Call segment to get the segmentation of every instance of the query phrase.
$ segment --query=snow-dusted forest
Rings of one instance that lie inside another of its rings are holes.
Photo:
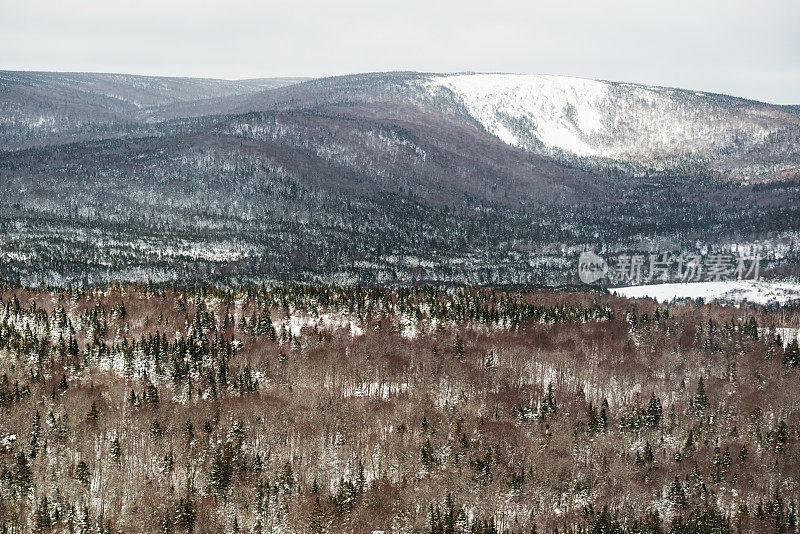
[[[230,292],[206,287],[189,290],[150,285],[115,285],[95,290],[24,289],[5,285],[0,292],[1,429],[0,529],[4,532],[367,532],[496,533],[563,532],[786,532],[797,528],[799,429],[797,384],[800,349],[780,336],[800,327],[797,309],[764,310],[706,305],[664,305],[591,293],[512,293],[482,289],[384,290],[337,286],[253,286]]]

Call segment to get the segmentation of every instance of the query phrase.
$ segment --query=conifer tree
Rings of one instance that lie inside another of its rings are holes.
[[[188,496],[184,497],[181,497],[176,504],[174,515],[175,525],[183,532],[189,534],[193,534],[196,517],[196,513],[193,500]]]
[[[209,480],[212,491],[218,496],[224,496],[232,484],[233,470],[233,459],[234,457],[232,444],[227,441],[218,446],[213,457]]]
[[[98,419],[99,413],[95,402],[92,402],[91,408],[88,412],[86,417],[88,421],[95,421]]]
[[[121,459],[121,448],[119,438],[115,437],[111,444],[110,449],[110,454],[112,459],[115,463],[119,463]]]
[[[547,389],[545,394],[542,400],[540,408],[540,415],[543,417],[549,414],[555,415],[557,411],[557,407],[554,396],[553,390],[552,383],[548,383]]]
[[[663,410],[660,398],[656,397],[654,392],[652,394],[649,403],[648,403],[646,420],[649,427],[656,428],[660,423]]]
[[[710,402],[705,390],[704,381],[702,377],[700,377],[697,388],[696,394],[694,398],[694,405],[697,410],[702,411],[709,407]]]
[[[790,366],[794,367],[800,365],[800,346],[796,337],[787,346],[784,352],[784,365]]]
[[[33,419],[30,443],[30,449],[29,454],[30,458],[36,458],[39,448],[39,441],[41,434],[42,429],[41,424],[39,411],[37,410],[34,415]]]
[[[76,479],[85,487],[88,487],[91,475],[88,466],[84,461],[80,461],[76,467],[75,474]]]
[[[32,471],[28,461],[28,457],[22,452],[18,452],[16,459],[16,463],[14,471],[14,481],[17,488],[22,495],[27,495],[32,485]]]

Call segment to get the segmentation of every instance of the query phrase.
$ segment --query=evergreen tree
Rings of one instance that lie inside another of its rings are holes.
[[[30,445],[30,450],[29,454],[30,458],[36,458],[38,453],[39,445],[39,441],[41,434],[42,429],[40,419],[40,415],[38,409],[34,415],[31,434]]]
[[[224,496],[232,484],[233,470],[233,461],[234,457],[232,444],[227,441],[218,446],[213,457],[209,480],[213,492],[218,496]]]
[[[188,496],[179,499],[175,506],[174,519],[175,525],[184,532],[188,534],[193,533],[196,517],[196,513],[193,500]]]
[[[308,530],[310,534],[323,534],[325,531],[325,524],[324,511],[319,501],[319,497],[315,497],[314,504],[309,519],[309,523]]]
[[[543,417],[549,414],[555,415],[557,411],[557,406],[554,397],[552,383],[548,383],[547,389],[545,394],[542,400],[540,408],[540,415]]]
[[[655,429],[660,423],[663,410],[660,398],[656,397],[654,393],[651,393],[651,397],[647,409],[646,421],[648,426]]]
[[[788,344],[784,352],[784,359],[783,361],[784,365],[790,366],[794,367],[800,364],[800,346],[796,337],[792,342]]]
[[[696,394],[694,398],[694,405],[697,410],[702,411],[709,407],[710,401],[707,395],[705,390],[704,381],[702,377],[700,377],[697,388]]]
[[[145,389],[143,396],[144,402],[148,405],[152,407],[157,407],[159,403],[159,398],[158,391],[155,385],[151,383],[148,383]]]
[[[45,530],[50,528],[53,524],[50,513],[50,509],[47,497],[45,496],[39,503],[36,508],[34,513],[33,526],[34,532],[42,532]]]
[[[91,474],[89,470],[88,466],[84,461],[80,461],[76,467],[75,474],[76,479],[80,482],[83,486],[88,488],[90,480]]]
[[[119,438],[115,437],[111,445],[110,450],[110,454],[112,459],[115,463],[119,463],[121,459],[121,448]]]
[[[437,461],[430,439],[428,438],[422,446],[420,453],[420,458],[422,463],[425,468],[430,468],[436,465]]]
[[[28,457],[22,452],[18,452],[16,459],[16,463],[14,471],[14,482],[20,493],[26,496],[31,488],[32,482],[32,471],[28,462]]]
[[[668,491],[668,497],[672,504],[678,507],[683,507],[687,505],[687,496],[682,484],[676,476]]]

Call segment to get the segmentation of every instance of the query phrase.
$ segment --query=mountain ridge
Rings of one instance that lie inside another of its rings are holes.
[[[135,105],[108,94],[94,95],[99,101],[77,106],[68,93],[58,95],[63,107],[78,117],[73,128],[35,110],[26,115],[29,127],[16,123],[16,136],[8,133],[14,115],[5,112],[6,133],[0,131],[0,150],[82,139],[125,136],[126,129],[180,118],[225,116],[264,111],[325,111],[362,106],[381,107],[386,118],[399,118],[408,105],[451,117],[483,129],[508,144],[562,163],[598,172],[627,173],[710,173],[738,181],[783,179],[800,174],[800,116],[791,108],[731,96],[684,89],[552,75],[458,73],[442,74],[402,71],[357,74],[291,82],[284,80],[233,82],[203,79],[130,77],[126,75],[89,75],[93,87],[113,79],[147,81],[160,86],[129,89],[152,93],[148,105]],[[1,81],[10,74],[0,71],[0,106],[11,100]],[[192,84],[229,83],[221,88],[202,87],[202,95]],[[32,73],[29,77],[53,77],[47,73]]]

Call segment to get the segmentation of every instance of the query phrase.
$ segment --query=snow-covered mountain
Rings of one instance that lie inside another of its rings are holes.
[[[502,74],[460,74],[425,77],[421,82],[431,94],[441,98],[443,93],[451,94],[467,114],[489,132],[510,145],[561,159],[590,158],[614,164],[622,163],[651,171],[672,170],[690,163],[707,166],[722,173],[732,172],[742,178],[757,177],[769,179],[800,173],[800,116],[786,108],[722,95],[687,90],[555,76]],[[752,152],[761,151],[760,158],[752,159]]]
[[[780,106],[698,91],[546,75],[486,74],[370,73],[310,80],[272,79],[235,81],[105,74],[0,72],[0,150],[72,141],[153,134],[152,124],[181,118],[273,111],[368,113],[373,118],[412,121],[421,109],[426,115],[439,114],[446,122],[455,119],[493,135],[508,145],[558,162],[594,171],[641,175],[654,174],[710,175],[742,181],[768,181],[800,176],[800,117],[795,106]]]
[[[402,120],[412,117],[410,107],[459,119],[495,136],[511,147],[518,148],[564,163],[597,171],[641,175],[654,174],[710,175],[739,181],[784,179],[800,175],[800,115],[793,106],[779,106],[707,92],[558,76],[506,74],[436,74],[403,72],[399,73],[373,73],[318,79],[286,87],[196,104],[177,104],[160,109],[165,118],[254,111],[369,110],[372,116]]]

